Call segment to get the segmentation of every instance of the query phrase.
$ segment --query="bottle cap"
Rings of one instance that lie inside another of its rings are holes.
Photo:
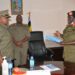
[[[33,59],[33,56],[31,56],[31,59]]]
[[[4,56],[3,58],[5,61],[6,57],[6,56]]]

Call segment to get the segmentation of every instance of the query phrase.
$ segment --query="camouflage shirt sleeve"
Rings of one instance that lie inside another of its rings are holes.
[[[10,38],[9,32],[7,31],[8,30],[0,26],[0,50],[2,50],[8,45]]]

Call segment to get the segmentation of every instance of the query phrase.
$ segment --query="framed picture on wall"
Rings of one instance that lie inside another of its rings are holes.
[[[23,12],[23,7],[22,0],[11,0],[11,14],[14,15],[21,14],[22,16]]]

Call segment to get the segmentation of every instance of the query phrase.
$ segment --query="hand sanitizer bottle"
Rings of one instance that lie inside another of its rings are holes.
[[[2,75],[9,75],[8,68],[8,63],[6,59],[6,56],[3,57],[2,69]]]
[[[32,55],[30,58],[30,70],[34,70],[34,63],[35,65],[34,61],[34,57]]]
[[[11,59],[9,57],[8,62],[8,67],[9,75],[13,75],[12,74],[13,65]]]

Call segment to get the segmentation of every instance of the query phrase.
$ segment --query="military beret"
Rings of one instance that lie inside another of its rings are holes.
[[[4,11],[0,11],[0,17],[3,17],[10,18],[8,11],[9,10],[2,10]]]

